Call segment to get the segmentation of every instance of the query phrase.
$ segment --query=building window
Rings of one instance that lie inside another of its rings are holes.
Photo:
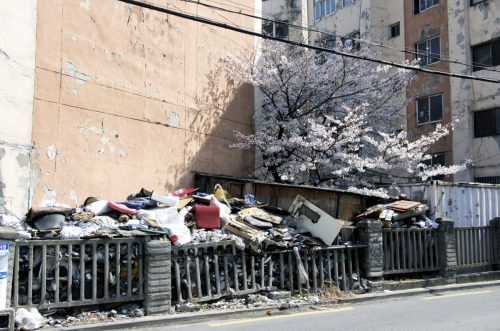
[[[265,24],[263,24],[262,29],[263,33],[267,35],[279,38],[287,38],[288,36],[288,22],[269,22]]]
[[[439,61],[440,59],[440,36],[418,43],[414,45],[415,58],[419,59],[419,64],[422,66],[426,66]]]
[[[476,183],[491,184],[500,184],[500,176],[490,176],[488,177],[475,177],[474,180]]]
[[[325,17],[330,15],[335,12],[336,8],[335,7],[335,0],[314,0],[314,2],[315,22]]]
[[[392,38],[396,37],[400,35],[400,22],[397,22],[397,23],[390,25],[390,38]]]
[[[351,4],[357,1],[355,0],[343,0],[343,7],[346,7]]]
[[[323,34],[320,39],[315,40],[315,45],[319,47],[330,49],[335,49],[336,45],[336,36],[332,34]],[[319,65],[324,64],[327,60],[332,58],[333,54],[328,52],[318,51],[316,54],[316,63]]]
[[[485,0],[471,0],[471,3],[470,1],[471,6],[473,6],[480,3],[487,1]]]
[[[414,0],[414,15],[418,14],[421,12],[426,10],[439,4],[439,0]]]
[[[491,136],[500,135],[500,108],[496,108],[483,111],[474,112],[474,134],[475,138]]]
[[[445,166],[445,154],[443,153],[436,153],[438,154],[433,154],[431,155],[431,159],[423,161],[423,163],[427,165],[432,167],[437,166]],[[445,175],[439,175],[435,176],[433,176],[429,179],[436,180],[445,180]]]
[[[487,43],[472,47],[473,72],[474,71],[480,70],[488,67],[500,65],[500,39],[493,41]]]
[[[423,97],[416,100],[416,109],[417,125],[419,125],[427,123],[434,122],[442,120],[442,96],[440,93],[439,95]]]
[[[351,51],[355,50],[359,51],[360,49],[360,43],[359,41],[360,35],[359,31],[357,31],[352,33],[345,37],[342,37],[341,40],[342,44],[347,50]]]

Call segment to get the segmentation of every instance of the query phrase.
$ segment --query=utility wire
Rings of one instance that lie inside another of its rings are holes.
[[[299,42],[284,39],[249,30],[244,29],[198,16],[190,15],[182,13],[165,8],[159,7],[155,5],[133,0],[117,0],[126,3],[159,12],[207,24],[253,36],[285,43],[301,47],[338,55],[372,62],[391,66],[404,69],[451,77],[481,81],[493,83],[500,83],[500,80],[484,77],[473,76],[428,69],[420,67],[401,64],[391,61],[374,58],[369,57],[365,55],[358,55],[339,51],[322,47],[306,44]]]
[[[274,23],[285,24],[289,27],[295,28],[309,32],[314,32],[333,37],[350,38],[356,41],[383,48],[389,49],[406,54],[410,54],[422,58],[435,59],[441,62],[464,65],[468,67],[481,66],[482,70],[496,72],[500,72],[500,70],[494,69],[494,66],[487,65],[473,62],[471,64],[452,59],[448,57],[443,57],[441,54],[437,55],[430,53],[423,54],[408,48],[400,49],[361,38],[355,38],[351,35],[340,34],[329,31],[308,26],[293,24],[278,20],[271,19],[244,13],[242,11],[243,9],[233,5],[232,7],[241,9],[238,11],[232,10],[204,3],[198,0],[180,0],[184,2],[194,3],[213,9],[241,15],[268,22]],[[261,13],[272,16],[268,13],[262,12]],[[218,2],[207,0],[213,2],[218,3]],[[248,8],[248,6],[243,6]]]

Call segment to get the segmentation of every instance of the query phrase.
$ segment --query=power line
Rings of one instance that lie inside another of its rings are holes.
[[[458,78],[489,82],[494,83],[500,83],[500,80],[489,78],[453,73],[406,65],[397,63],[391,61],[374,58],[369,57],[365,55],[359,55],[348,53],[326,48],[283,39],[230,25],[212,20],[202,17],[177,12],[169,9],[146,3],[133,0],[117,0],[119,1],[155,11],[211,25],[260,38],[273,40],[301,47],[338,55],[381,64],[388,65],[399,68],[432,74]]]
[[[418,57],[439,60],[437,61],[463,65],[468,67],[481,66],[483,70],[495,72],[500,72],[500,70],[492,69],[495,66],[489,66],[482,64],[473,62],[470,64],[451,59],[450,57],[443,57],[440,53],[439,55],[429,54],[421,54],[408,48],[400,49],[360,38],[355,38],[351,35],[340,34],[329,31],[308,26],[293,24],[282,21],[266,18],[244,13],[242,13],[242,8],[235,6],[230,6],[241,10],[237,11],[231,10],[204,3],[198,0],[180,0],[184,2],[195,3],[216,10],[228,12],[253,18],[268,22],[285,24],[289,27],[295,28],[309,32],[315,32],[334,37],[338,36],[342,38],[350,38],[356,41],[383,48],[389,49],[406,54],[410,54]],[[261,13],[266,14],[271,16],[271,14],[261,11]],[[220,3],[212,0],[207,0],[211,2]],[[242,7],[250,8],[247,5]],[[223,15],[218,15],[226,19]]]

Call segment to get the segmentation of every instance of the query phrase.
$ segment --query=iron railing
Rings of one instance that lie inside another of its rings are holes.
[[[416,229],[382,229],[383,239],[383,270],[384,274],[391,274],[432,271],[440,269],[438,250],[437,231],[431,228],[420,228]]]
[[[483,226],[481,227],[463,227],[455,228],[455,241],[457,265],[460,268],[489,265],[496,263],[499,257],[495,256],[496,248],[496,243],[494,239],[494,229],[488,226]]]
[[[328,280],[344,291],[349,291],[359,285],[360,278],[359,267],[359,249],[366,247],[362,245],[352,246],[333,246],[317,249],[294,249],[258,253],[250,253],[246,251],[237,249],[233,241],[202,244],[190,244],[172,248],[172,303],[188,301],[201,302],[213,300],[228,296],[249,294],[261,291],[281,290],[300,291],[304,289],[315,292]]]
[[[39,309],[57,308],[141,300],[145,298],[143,286],[143,253],[144,237],[128,238],[99,239],[81,240],[33,240],[16,242],[15,258],[13,276],[12,308],[35,306]]]

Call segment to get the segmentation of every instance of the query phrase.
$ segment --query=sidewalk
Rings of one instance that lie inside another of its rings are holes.
[[[279,310],[279,306],[251,308],[233,310],[230,309],[210,312],[180,313],[170,315],[154,316],[149,316],[138,318],[133,318],[112,322],[82,325],[71,327],[63,327],[62,330],[81,331],[93,331],[125,329],[143,327],[166,326],[174,324],[212,319],[223,316],[225,317],[252,312],[266,311],[270,310],[272,311]],[[353,298],[330,301],[321,301],[317,303],[298,304],[300,308],[311,306],[331,305],[338,304],[354,304],[372,301],[413,296],[432,293],[437,293],[453,291],[459,291],[496,286],[500,286],[500,280],[494,281],[478,282],[459,284],[452,284],[420,288],[407,289],[392,291],[387,291],[378,293],[360,294]]]

